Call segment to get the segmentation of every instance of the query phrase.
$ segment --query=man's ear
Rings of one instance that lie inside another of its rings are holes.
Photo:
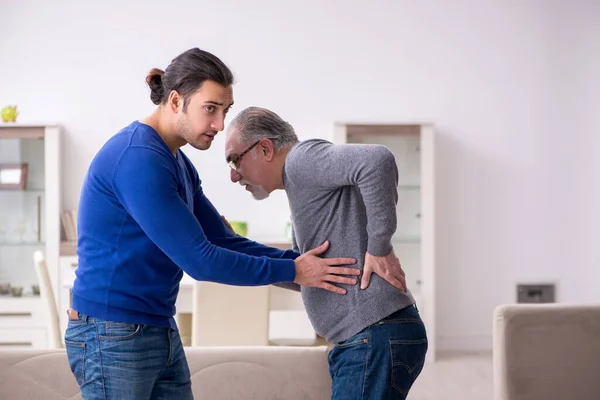
[[[260,144],[260,148],[264,155],[266,161],[272,161],[275,155],[275,151],[274,149],[273,142],[269,139],[263,138],[265,139],[262,139]]]
[[[180,105],[182,105],[183,99],[179,94],[177,91],[173,90],[169,93],[168,101],[167,103],[169,108],[170,108],[173,113],[178,113]]]

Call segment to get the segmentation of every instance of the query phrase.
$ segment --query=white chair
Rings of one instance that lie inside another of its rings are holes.
[[[39,281],[40,290],[40,294],[45,311],[47,322],[48,348],[55,349],[64,347],[60,327],[60,322],[54,293],[50,279],[46,262],[43,252],[39,251],[36,251],[33,256],[36,273]]]
[[[232,286],[208,282],[195,282],[193,296],[192,331],[192,346],[265,346],[269,344],[269,286],[248,287],[244,286]]]

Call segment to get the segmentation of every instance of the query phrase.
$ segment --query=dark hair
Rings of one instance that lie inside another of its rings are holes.
[[[168,94],[173,90],[177,91],[184,99],[183,111],[186,112],[190,96],[201,87],[204,82],[208,80],[218,83],[225,87],[232,85],[234,80],[233,74],[229,68],[216,56],[206,51],[201,50],[198,48],[192,48],[174,58],[168,67],[163,71],[157,68],[153,68],[148,74],[146,78],[146,82],[151,89],[150,98],[155,105],[165,104],[168,98]]]

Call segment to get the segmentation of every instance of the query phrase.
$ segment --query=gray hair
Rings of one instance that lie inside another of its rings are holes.
[[[294,131],[293,127],[274,112],[264,108],[256,107],[248,107],[235,116],[231,122],[228,130],[229,134],[235,131],[240,131],[239,139],[241,143],[246,143],[251,144],[263,138],[268,138],[273,142],[274,150],[276,151],[290,147],[299,142],[298,138]]]

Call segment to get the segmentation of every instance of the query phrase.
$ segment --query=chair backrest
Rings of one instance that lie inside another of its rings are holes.
[[[232,286],[209,282],[195,282],[193,299],[192,334],[192,346],[264,346],[269,344],[269,286],[252,287],[248,286]]]
[[[60,323],[55,296],[52,286],[44,254],[40,251],[36,251],[33,256],[34,264],[40,287],[40,294],[43,304],[48,324],[47,328],[48,338],[48,347],[54,349],[64,347],[60,327]]]

